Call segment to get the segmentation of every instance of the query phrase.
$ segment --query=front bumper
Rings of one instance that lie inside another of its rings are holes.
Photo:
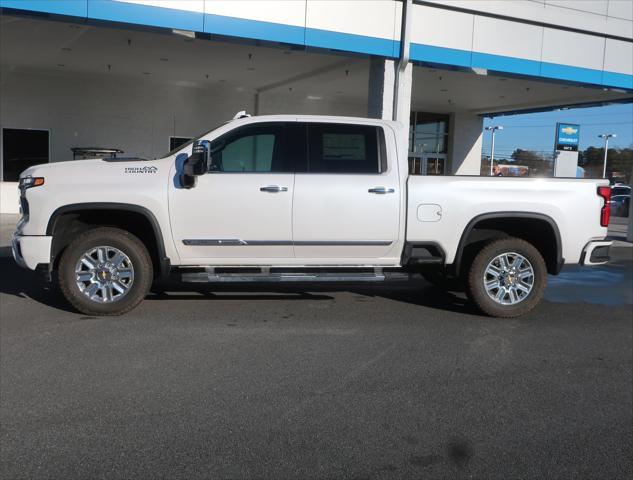
[[[51,245],[53,236],[25,236],[14,234],[12,240],[12,251],[14,259],[21,267],[35,270],[38,265],[46,265],[50,263]]]
[[[611,241],[591,241],[584,247],[580,263],[586,266],[599,265],[606,264],[610,259],[609,254],[609,250],[613,242]]]

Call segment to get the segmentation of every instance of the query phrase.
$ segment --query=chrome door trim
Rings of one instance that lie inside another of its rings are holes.
[[[387,246],[392,244],[392,241],[296,241],[292,243],[296,246]]]
[[[298,246],[388,246],[392,244],[392,241],[298,241],[294,242],[289,240],[252,240],[230,239],[183,239],[183,244],[189,246],[287,246],[291,245]]]
[[[247,245],[243,240],[235,239],[183,239],[182,242],[184,245],[191,246],[234,246]]]

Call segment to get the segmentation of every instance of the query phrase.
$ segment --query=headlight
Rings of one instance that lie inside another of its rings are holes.
[[[36,187],[44,185],[45,181],[44,177],[35,177],[27,176],[29,177],[24,177],[20,179],[19,183],[19,187],[21,190],[25,190],[29,188]]]

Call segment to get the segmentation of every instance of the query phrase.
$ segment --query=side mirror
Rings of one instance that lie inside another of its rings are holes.
[[[207,173],[210,154],[210,142],[207,140],[203,140],[195,143],[192,150],[192,154],[185,161],[183,165],[183,172],[181,175],[180,183],[185,188],[193,188],[196,184],[196,177]]]
[[[207,140],[203,140],[195,143],[192,150],[192,153],[185,165],[185,169],[189,167],[191,171],[190,175],[197,176],[203,175],[207,172],[210,153],[210,142]]]

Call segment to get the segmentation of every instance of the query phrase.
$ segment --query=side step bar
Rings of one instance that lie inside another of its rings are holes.
[[[268,283],[291,282],[382,282],[388,280],[409,280],[409,274],[405,272],[385,272],[381,269],[376,269],[372,272],[312,272],[308,271],[298,272],[271,272],[267,268],[258,273],[243,273],[239,272],[218,273],[212,268],[208,268],[203,272],[181,273],[181,282],[194,283]]]

